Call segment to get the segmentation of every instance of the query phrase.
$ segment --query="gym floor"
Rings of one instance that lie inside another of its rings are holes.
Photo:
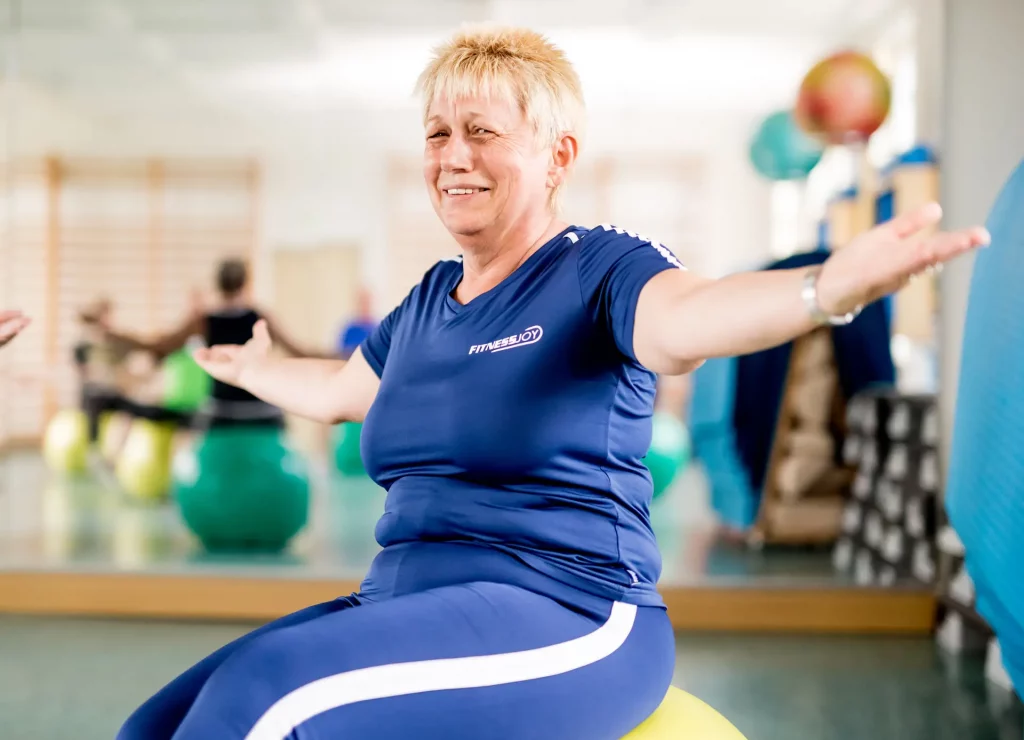
[[[1005,692],[984,681],[982,661],[946,659],[928,638],[881,638],[708,635],[691,634],[678,636],[676,683],[726,714],[750,740],[1021,740],[1022,707]],[[1,616],[0,625],[0,725],[3,737],[13,740],[110,740],[125,717],[141,702],[183,669],[251,627],[242,625],[94,620]]]

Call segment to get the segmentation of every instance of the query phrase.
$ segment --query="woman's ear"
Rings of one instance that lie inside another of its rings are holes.
[[[552,159],[548,174],[548,186],[554,188],[559,186],[565,181],[575,162],[578,155],[578,141],[574,135],[567,133],[559,137],[552,147]]]

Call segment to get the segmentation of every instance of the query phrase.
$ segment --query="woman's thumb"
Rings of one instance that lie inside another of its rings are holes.
[[[265,319],[259,319],[253,327],[253,338],[262,343],[270,343],[271,339],[267,323]]]

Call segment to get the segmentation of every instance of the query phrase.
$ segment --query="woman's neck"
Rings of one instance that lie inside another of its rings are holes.
[[[556,235],[566,228],[567,224],[552,216],[541,221],[520,225],[498,235],[482,239],[475,238],[461,244],[463,248],[463,278],[455,290],[455,299],[464,304],[495,287],[508,277],[536,251]]]

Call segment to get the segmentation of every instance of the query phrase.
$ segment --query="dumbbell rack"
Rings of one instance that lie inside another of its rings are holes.
[[[941,615],[941,620],[937,635],[938,641],[952,653],[983,651],[992,635],[991,629],[975,608],[975,592],[973,582],[966,571],[963,545],[948,523],[940,531],[937,542],[939,555],[938,585],[937,589]]]
[[[1010,692],[1012,696],[1021,697],[1021,692],[1013,683],[1003,663],[1000,643],[989,624],[977,611],[975,585],[966,568],[964,546],[945,517],[944,511],[941,506],[938,513],[940,522],[936,542],[938,557],[937,593],[939,622],[935,634],[936,642],[945,652],[954,655],[984,656],[986,680]]]
[[[936,550],[937,519],[939,515],[938,415],[934,395],[906,395],[890,390],[862,392],[849,403],[848,424],[849,432],[843,451],[844,460],[858,466],[851,497],[843,513],[842,532],[834,550],[834,564],[837,570],[851,574],[858,585],[892,586],[909,579],[933,587],[937,581]]]
[[[794,436],[803,427],[797,389],[801,379],[801,370],[814,342],[826,341],[831,348],[831,330],[825,326],[799,338],[793,343],[757,519],[748,536],[748,545],[760,547],[766,544],[819,545],[832,543],[839,534],[843,503],[854,474],[853,470],[841,464],[834,464],[825,470],[795,498],[785,495],[778,485],[779,471],[791,449]],[[845,435],[845,400],[838,382],[827,402],[831,408],[822,411],[834,444],[841,445]],[[835,370],[835,360],[830,358],[831,367]]]
[[[977,613],[974,583],[966,569],[964,547],[946,519],[940,493],[939,434],[938,409],[934,395],[908,395],[889,390],[863,392],[848,403],[847,425],[848,431],[843,450],[844,461],[857,464],[857,474],[842,518],[842,532],[832,553],[835,569],[849,575],[861,586],[891,587],[912,582],[934,588],[938,605],[937,643],[948,653],[986,655],[986,678],[1012,691],[1013,687],[1002,663],[998,642],[987,622]]]

